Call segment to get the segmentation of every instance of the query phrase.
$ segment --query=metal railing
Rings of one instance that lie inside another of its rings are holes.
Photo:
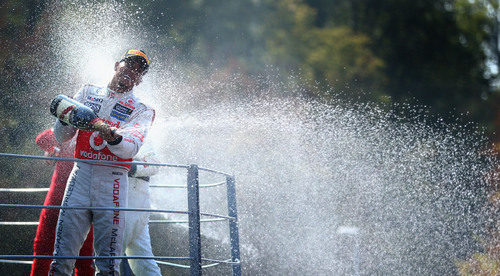
[[[6,153],[0,153],[0,157],[79,162],[99,164],[130,164],[182,168],[187,169],[187,186],[175,185],[163,186],[151,185],[151,187],[162,188],[187,188],[188,211],[154,209],[111,207],[72,207],[12,204],[0,204],[0,208],[28,208],[104,210],[151,212],[171,213],[188,214],[188,220],[153,220],[149,223],[189,223],[189,257],[154,256],[155,261],[160,264],[183,268],[190,268],[190,275],[202,275],[202,269],[221,264],[231,265],[233,275],[237,276],[241,275],[241,267],[239,245],[238,223],[236,201],[235,180],[234,176],[226,173],[193,165],[180,165],[160,163],[132,162],[77,159],[14,154]],[[202,258],[201,249],[201,237],[200,226],[201,222],[217,221],[228,220],[231,249],[231,258],[226,260],[219,260],[207,258]],[[200,209],[200,202],[199,189],[218,186],[226,184],[228,215],[202,213]],[[28,261],[12,261],[26,259],[86,259],[151,259],[151,256],[56,256],[34,255],[0,255],[0,262],[32,263]],[[225,181],[212,184],[199,185],[199,171],[204,171],[225,176]],[[1,188],[0,192],[41,192],[49,190],[45,188]],[[37,222],[1,222],[0,225],[37,225]],[[190,266],[168,262],[164,260],[190,260]],[[201,216],[213,217],[210,219],[201,219]],[[202,262],[209,262],[212,264],[202,265]]]

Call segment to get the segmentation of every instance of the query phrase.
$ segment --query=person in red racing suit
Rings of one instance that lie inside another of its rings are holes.
[[[92,122],[95,131],[86,131],[78,130],[70,125],[64,126],[60,121],[56,121],[54,130],[56,138],[59,142],[64,142],[77,135],[74,156],[80,159],[117,161],[131,161],[140,148],[154,119],[154,110],[142,103],[133,93],[134,86],[140,83],[149,66],[149,61],[143,51],[129,50],[115,66],[115,74],[106,88],[89,85],[84,86],[73,98],[91,108],[100,119]],[[124,212],[109,210],[93,210],[61,209],[58,220],[54,250],[54,256],[76,256],[92,223],[94,227],[94,247],[96,256],[122,256],[122,244],[125,225]],[[101,164],[78,161],[74,167],[68,181],[62,206],[79,207],[127,207],[128,178],[127,176],[130,165],[116,164]],[[119,275],[120,259],[95,259],[97,275]],[[71,275],[75,261],[74,259],[54,259],[51,265],[50,275]]]
[[[58,216],[59,211],[54,209],[42,209],[36,234],[33,247],[34,251],[34,255],[51,255],[54,249],[55,233]],[[55,167],[52,177],[52,180],[43,205],[60,205],[62,201],[67,180],[73,167],[73,162],[61,162],[55,162]],[[36,136],[36,143],[41,149],[45,151],[45,156],[52,156],[66,158],[72,158],[75,146],[75,138],[65,143],[60,144],[55,140],[53,129],[47,129]],[[81,259],[76,261],[75,268],[75,275],[82,276],[89,276],[94,275],[93,260],[89,259]],[[31,269],[31,276],[48,275],[51,260],[47,259],[34,259]],[[93,231],[92,227],[80,251],[80,256],[93,256],[93,251],[92,245],[93,241]],[[52,160],[49,164],[53,165]]]

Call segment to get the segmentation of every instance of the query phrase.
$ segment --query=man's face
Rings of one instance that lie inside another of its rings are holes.
[[[115,73],[113,77],[112,81],[121,91],[117,92],[127,92],[131,90],[134,86],[139,84],[142,80],[143,70],[140,63],[133,60],[127,59],[120,62],[115,63]]]

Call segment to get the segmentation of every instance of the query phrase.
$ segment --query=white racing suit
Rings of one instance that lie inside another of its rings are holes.
[[[149,225],[148,227],[150,212],[141,212],[127,211],[125,213],[126,223],[123,247],[127,256],[153,256],[149,231]],[[151,208],[150,200],[149,181],[149,177],[160,171],[158,166],[137,165],[135,171],[133,168],[130,172],[128,195],[128,208]],[[161,271],[154,259],[129,259],[128,262],[133,273],[137,276],[161,276]],[[135,161],[143,162],[160,163],[157,159],[154,151],[150,144],[146,143],[141,149],[134,159]]]
[[[154,119],[154,110],[140,102],[134,95],[132,91],[125,93],[119,93],[112,91],[108,88],[101,88],[87,84],[73,98],[93,109],[99,117],[109,124],[119,129],[115,132],[123,137],[112,143],[108,143],[99,136],[97,131],[82,131],[70,126],[64,126],[57,120],[54,130],[56,138],[59,142],[67,141],[77,133],[75,153],[75,158],[96,160],[129,161],[137,154]],[[94,226],[94,247],[96,256],[115,256],[122,255],[123,234],[125,226],[125,219],[124,212],[91,210],[61,209],[57,225],[54,252],[54,256],[77,256],[92,222]],[[127,207],[128,179],[127,175],[130,165],[110,164],[92,164],[81,161],[76,163],[71,174],[66,188],[62,206],[93,207]],[[120,259],[102,259],[95,261],[97,275],[119,275],[119,267]],[[53,259],[49,275],[72,275],[75,259]]]

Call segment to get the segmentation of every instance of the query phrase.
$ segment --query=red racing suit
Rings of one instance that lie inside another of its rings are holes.
[[[70,126],[64,126],[57,120],[54,130],[56,139],[61,142],[66,141],[77,133],[75,153],[75,158],[95,160],[130,161],[138,152],[154,119],[154,110],[140,102],[133,92],[119,93],[106,88],[102,88],[86,84],[73,98],[91,108],[102,120],[119,129],[115,132],[122,137],[111,143],[106,142],[98,135],[98,131],[82,131]],[[94,245],[96,256],[115,256],[122,255],[122,246],[125,223],[124,212],[114,211],[62,209],[60,213],[56,233],[54,256],[75,256],[82,244],[85,236],[88,232],[92,223],[94,227]],[[90,207],[127,207],[128,179],[127,175],[130,165],[112,164],[98,164],[81,161],[74,166],[68,181],[62,206]],[[119,275],[119,267],[120,259],[99,259],[95,261],[97,273],[105,275]],[[75,263],[75,259],[54,259],[51,265],[50,275],[70,275]]]
[[[42,209],[33,247],[34,251],[34,255],[52,255],[54,248],[55,235],[56,227],[59,211],[55,209]],[[60,205],[62,201],[67,180],[73,167],[73,162],[64,162],[56,162],[51,183],[43,205]],[[72,158],[75,146],[75,140],[73,139],[65,143],[61,144],[57,142],[52,129],[47,129],[39,134],[36,138],[36,144],[43,150],[50,155],[56,155],[63,158]],[[47,275],[49,271],[51,260],[47,259],[34,259],[31,269],[31,276],[43,275]],[[81,259],[76,262],[75,269],[75,275],[85,275],[89,276],[94,275],[93,261],[89,259],[85,260]],[[93,251],[92,245],[93,241],[92,228],[80,251],[80,256],[93,256]]]

